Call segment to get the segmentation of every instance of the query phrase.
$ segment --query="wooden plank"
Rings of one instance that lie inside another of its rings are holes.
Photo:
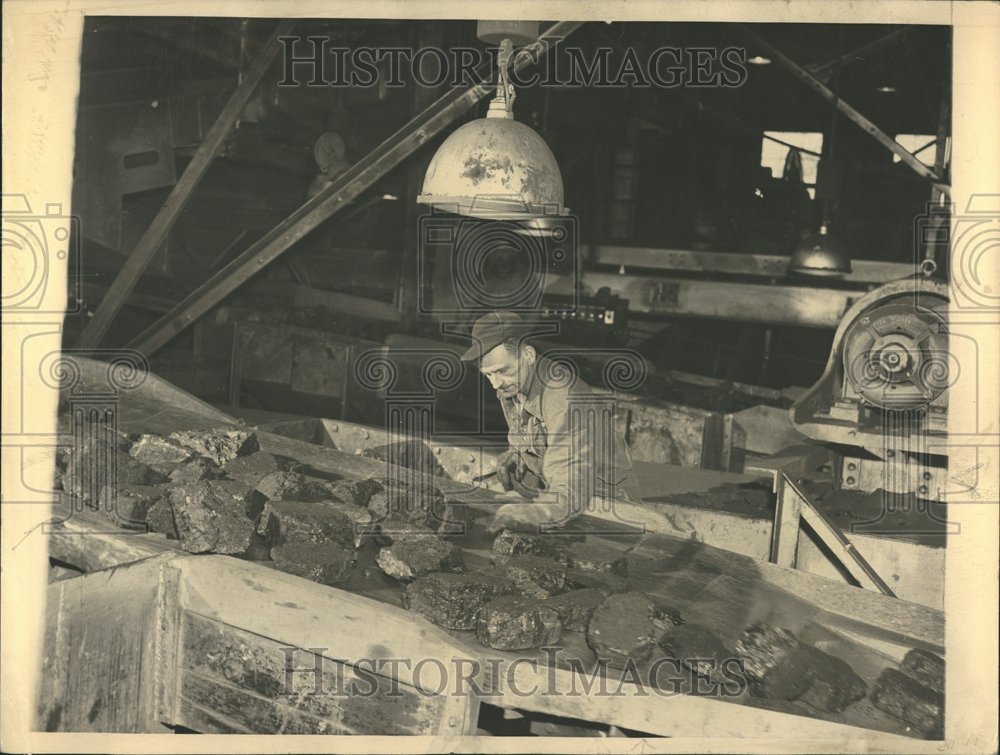
[[[161,732],[158,685],[170,678],[171,669],[158,666],[168,661],[168,654],[155,652],[160,625],[158,572],[170,555],[138,564],[83,576],[51,585],[47,596],[46,651],[43,665],[40,720],[45,731],[91,732]]]
[[[284,20],[277,27],[231,96],[151,224],[128,257],[80,338],[78,348],[93,348],[99,343],[145,269],[161,245],[222,146],[225,140],[268,68],[283,48],[280,38],[289,34],[294,26],[294,21]]]
[[[182,703],[178,724],[192,726],[184,718],[191,703],[255,733],[330,733],[432,735],[436,732],[445,708],[446,697],[426,694],[367,669],[362,677],[352,667],[292,645],[282,638],[263,637],[188,611],[183,616]]]
[[[698,251],[666,248],[632,247],[599,245],[590,248],[589,253],[595,263],[620,266],[663,270],[735,274],[774,278],[784,278],[790,257],[777,255]],[[881,283],[912,275],[914,271],[914,264],[852,259],[852,272],[846,274],[841,280],[857,284]]]
[[[274,638],[297,648],[325,648],[321,654],[332,660],[349,661],[360,659],[398,659],[449,658],[462,654],[463,648],[453,642],[447,633],[406,611],[353,593],[323,586],[256,564],[218,556],[201,556],[177,561],[184,576],[186,610],[257,635]],[[435,734],[469,734],[475,730],[475,721],[460,717],[452,710],[438,722]],[[400,664],[397,677],[405,685],[418,686],[414,669]],[[247,612],[247,605],[255,605],[258,610]],[[463,709],[472,712],[472,706],[463,704]]]
[[[904,638],[913,647],[924,647],[939,654],[944,654],[944,612],[902,600],[889,598],[876,592],[842,584],[794,569],[766,563],[699,543],[655,534],[648,534],[629,552],[637,556],[646,556],[667,566],[650,572],[653,590],[664,590],[667,596],[671,595],[670,582],[675,579],[683,579],[692,574],[723,575],[742,583],[746,592],[765,591],[776,601],[783,592],[802,601],[815,617],[884,638]],[[738,606],[745,602],[745,598],[730,606],[731,616],[738,612]]]
[[[651,314],[715,318],[740,321],[798,325],[810,327],[835,328],[854,299],[861,295],[858,291],[783,285],[770,285],[721,281],[708,281],[647,275],[585,272],[581,277],[587,290],[594,291],[607,287],[612,293],[629,300],[630,311]]]

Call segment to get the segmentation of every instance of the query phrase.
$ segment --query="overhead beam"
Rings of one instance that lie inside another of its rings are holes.
[[[818,78],[824,81],[828,80],[838,67],[847,65],[889,44],[897,41],[908,35],[913,29],[912,24],[900,28],[827,62],[809,67],[809,71]]]
[[[120,310],[202,179],[265,73],[282,48],[280,38],[289,34],[295,23],[287,20],[280,23],[222,110],[151,224],[130,254],[81,336],[77,348],[93,348],[100,343],[111,323]]]
[[[488,80],[492,64],[486,63],[475,71],[481,83],[447,93],[411,120],[365,157],[342,174],[330,185],[304,204],[181,302],[170,312],[134,339],[129,346],[147,355],[152,354],[322,223],[331,217],[483,98],[496,89]],[[580,26],[581,22],[558,22],[552,26],[534,43],[526,47],[512,60],[511,67],[518,71],[528,67],[552,45],[557,44]]]
[[[806,286],[757,284],[725,281],[710,281],[649,275],[584,272],[580,277],[585,289],[594,292],[604,288],[629,301],[629,312],[656,315],[691,317],[827,328],[836,328],[847,310],[862,293],[856,290],[816,288]],[[564,281],[552,280],[553,290]]]
[[[900,159],[904,163],[920,176],[934,181],[936,186],[944,193],[948,193],[949,189],[943,182],[942,178],[861,113],[842,99],[807,69],[793,61],[772,45],[744,26],[737,25],[739,32],[760,49],[764,50],[774,60],[815,91],[822,97],[835,105],[837,109]]]

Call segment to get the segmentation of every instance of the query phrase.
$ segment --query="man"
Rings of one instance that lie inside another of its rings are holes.
[[[509,449],[497,458],[497,476],[503,487],[533,502],[508,504],[499,509],[490,528],[554,526],[580,515],[593,497],[608,499],[634,497],[637,489],[630,452],[623,436],[614,428],[611,400],[598,395],[566,365],[546,359],[528,340],[529,329],[516,313],[497,310],[478,319],[472,330],[473,346],[461,356],[464,361],[475,361],[496,392],[507,422]]]

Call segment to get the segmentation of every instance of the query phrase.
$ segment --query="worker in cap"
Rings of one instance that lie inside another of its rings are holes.
[[[480,371],[495,390],[508,425],[508,449],[498,457],[496,475],[503,487],[531,503],[517,502],[500,507],[490,527],[495,530],[506,527],[520,529],[556,527],[582,514],[592,498],[625,499],[636,496],[637,488],[630,451],[622,434],[614,426],[612,412],[564,360],[550,361],[529,342],[530,328],[514,311],[495,311],[481,317],[472,327],[472,345],[462,356],[462,361],[477,362]]]

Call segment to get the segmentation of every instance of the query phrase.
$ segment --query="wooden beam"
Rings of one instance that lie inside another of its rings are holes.
[[[736,25],[742,34],[795,76],[829,102],[834,103],[838,110],[869,134],[877,141],[899,157],[901,161],[922,177],[935,181],[941,190],[947,193],[948,187],[942,183],[942,178],[861,113],[842,99],[807,69],[796,63],[770,44],[744,26]]]
[[[368,155],[342,174],[330,185],[302,206],[176,306],[173,310],[134,339],[131,347],[147,355],[156,351],[319,225],[336,213],[484,97],[495,91],[495,85],[486,81],[490,64],[485,64],[476,73],[482,82],[464,90],[458,89],[444,95],[387,139]],[[540,55],[580,26],[580,22],[559,22],[553,26],[532,45],[521,51],[532,50]],[[517,71],[533,63],[533,54],[518,54],[511,65]]]
[[[825,63],[810,66],[808,70],[819,79],[826,81],[834,72],[838,66],[845,66],[859,59],[864,55],[870,53],[902,38],[909,34],[913,29],[912,24],[900,28],[861,46]]]
[[[783,278],[786,274],[789,257],[778,255],[698,251],[682,249],[603,245],[585,247],[585,257],[598,264],[642,268],[696,272],[734,274],[775,278]],[[852,263],[852,271],[837,281],[860,284],[883,283],[912,275],[916,271],[913,262],[904,263],[854,259]]]
[[[629,300],[630,312],[657,315],[699,317],[747,322],[797,325],[811,327],[837,328],[845,311],[863,294],[858,291],[802,286],[772,285],[723,281],[707,281],[646,275],[585,272],[581,278],[586,290],[593,291],[606,287],[613,293]]]
[[[92,348],[100,343],[108,328],[189,200],[202,179],[265,73],[282,48],[280,38],[289,34],[293,27],[294,21],[281,21],[278,26],[225,106],[191,160],[183,174],[175,185],[155,218],[127,259],[82,335],[78,344],[78,348]]]

